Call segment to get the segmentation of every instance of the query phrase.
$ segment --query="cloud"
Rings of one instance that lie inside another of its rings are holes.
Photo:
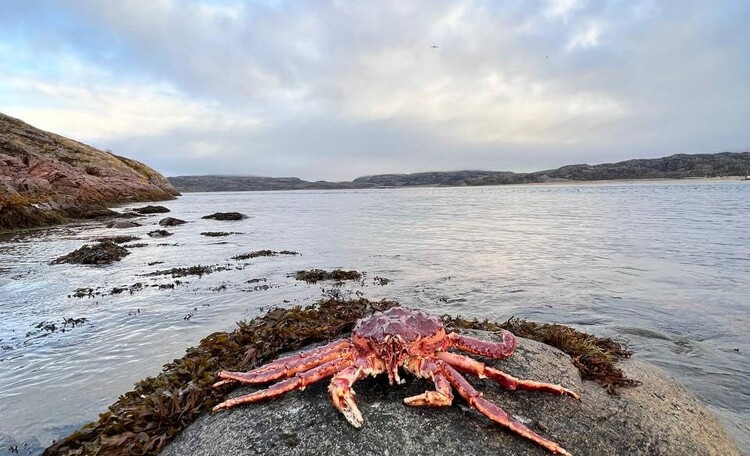
[[[0,15],[0,76],[0,109],[42,127],[155,164],[161,171],[185,174],[230,173],[297,175],[304,178],[348,179],[364,174],[435,169],[478,168],[521,170],[548,168],[572,162],[597,162],[682,152],[706,152],[749,147],[750,134],[742,121],[750,116],[750,61],[750,34],[742,20],[750,11],[744,2],[667,1],[595,2],[568,0],[528,2],[446,1],[357,3],[324,0],[309,2],[277,1],[261,2],[174,0],[100,2],[92,0],[46,1],[15,2]]]

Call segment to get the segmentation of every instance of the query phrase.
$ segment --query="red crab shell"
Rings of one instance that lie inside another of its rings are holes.
[[[398,369],[407,356],[423,356],[445,349],[449,344],[443,324],[441,319],[423,312],[410,310],[403,308],[393,308],[386,311],[358,321],[353,331],[352,342],[360,354],[376,353],[380,359],[384,361],[389,378],[390,384],[401,383],[398,373]]]

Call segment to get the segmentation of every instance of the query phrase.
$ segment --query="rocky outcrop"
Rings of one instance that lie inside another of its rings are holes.
[[[82,218],[107,206],[134,201],[152,201],[170,199],[179,194],[162,175],[140,162],[112,154],[61,136],[40,130],[12,117],[0,113],[0,230],[38,226],[62,222],[69,218]]]
[[[205,415],[188,427],[162,454],[166,456],[184,455],[189,456],[264,454],[307,455],[392,455],[438,454],[442,456],[473,455],[545,455],[550,454],[533,443],[494,424],[457,398],[452,406],[443,408],[405,407],[402,399],[433,388],[428,381],[409,377],[405,385],[389,386],[385,376],[358,381],[356,399],[366,419],[361,430],[350,426],[329,401],[325,381],[275,400],[238,407],[229,411]],[[546,394],[503,390],[489,380],[469,379],[484,395],[542,435],[556,441],[576,456],[621,455],[740,455],[712,414],[685,388],[655,366],[633,357],[618,364],[629,377],[643,382],[639,387],[622,389],[619,396],[611,396],[597,384],[583,380],[567,355],[546,345],[519,337],[518,349],[509,359],[489,363],[515,376],[562,384],[581,394],[581,401]],[[239,388],[232,396],[250,392],[251,388]],[[473,332],[476,336],[490,338],[488,333]]]

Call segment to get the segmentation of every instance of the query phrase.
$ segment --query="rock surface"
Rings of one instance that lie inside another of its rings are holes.
[[[242,219],[247,218],[247,216],[238,212],[217,212],[200,218],[205,219],[211,219],[223,221],[237,221]]]
[[[77,218],[105,206],[134,201],[152,201],[170,199],[179,194],[163,176],[140,162],[112,154],[61,136],[40,130],[12,117],[0,113],[0,229],[12,229],[58,223],[69,217]]]
[[[325,381],[272,401],[241,406],[229,411],[203,416],[186,429],[162,454],[166,456],[188,456],[268,454],[303,455],[376,455],[405,456],[434,454],[443,456],[464,455],[544,455],[549,454],[533,443],[494,424],[457,398],[451,407],[437,409],[410,407],[403,404],[402,399],[433,388],[428,381],[408,377],[405,385],[389,387],[386,376],[362,380],[356,384],[357,402],[366,419],[361,429],[353,428],[328,401]],[[470,378],[471,382],[491,400],[544,436],[557,442],[576,456],[601,455],[714,455],[731,456],[739,453],[716,420],[688,390],[655,366],[633,357],[619,364],[628,376],[643,382],[641,387],[622,389],[620,397],[610,396],[596,383],[582,381],[567,355],[541,343],[519,338],[518,349],[508,360],[488,362],[515,376],[560,384],[580,393],[582,401],[539,393],[505,391],[490,381]],[[233,392],[232,396],[251,392],[252,388],[244,387]],[[495,337],[475,332],[479,337]]]
[[[176,226],[187,223],[186,221],[179,219],[171,217],[168,217],[164,218],[159,221],[159,225],[162,226],[168,227],[169,226]]]
[[[125,220],[122,220],[118,221],[112,222],[107,225],[108,228],[116,228],[120,229],[131,228],[137,227],[142,225],[140,223]]]
[[[148,206],[133,209],[132,211],[142,215],[148,214],[167,213],[171,211],[164,206],[152,205],[146,205]]]

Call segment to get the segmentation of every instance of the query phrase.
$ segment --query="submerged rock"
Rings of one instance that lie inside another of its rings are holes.
[[[159,225],[162,226],[175,226],[187,223],[186,221],[179,219],[171,217],[167,217],[159,221]]]
[[[114,242],[110,240],[106,240],[96,244],[82,247],[66,255],[60,257],[52,261],[51,264],[73,263],[76,264],[108,264],[115,261],[119,261],[130,253],[127,249],[118,245]]]
[[[172,233],[171,233],[166,230],[160,230],[162,229],[158,230],[154,230],[146,234],[150,237],[167,237],[172,235]]]
[[[302,391],[295,391],[275,400],[240,406],[229,411],[204,415],[183,431],[179,437],[161,453],[165,456],[186,455],[190,456],[262,454],[309,455],[372,455],[411,456],[416,454],[465,455],[545,455],[550,454],[532,442],[492,423],[457,396],[451,407],[437,408],[410,407],[403,404],[403,398],[433,389],[431,382],[408,376],[404,385],[389,386],[386,375],[355,383],[356,399],[365,419],[362,429],[353,428],[329,402],[326,379]],[[596,383],[583,381],[567,355],[552,347],[519,337],[516,352],[508,359],[488,363],[517,377],[561,384],[579,393],[582,401],[536,392],[506,391],[491,381],[469,377],[471,383],[489,399],[542,435],[557,442],[576,456],[611,455],[740,455],[713,415],[685,388],[660,369],[639,359],[631,358],[618,363],[628,376],[642,382],[642,386],[622,389],[619,396],[610,395]],[[251,392],[254,388],[244,387],[232,392],[232,396]],[[473,332],[477,336],[490,339],[489,333]]]
[[[238,212],[218,212],[202,217],[202,219],[212,219],[224,221],[236,221],[241,220],[248,217],[247,216]]]

